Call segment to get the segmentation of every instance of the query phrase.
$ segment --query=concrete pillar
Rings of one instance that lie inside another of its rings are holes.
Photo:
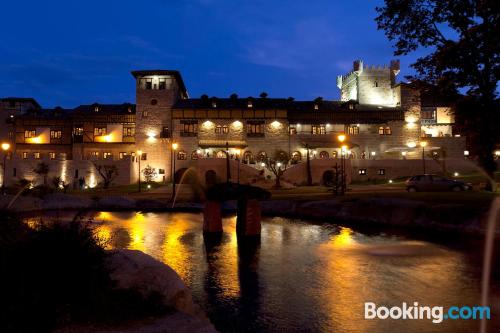
[[[261,209],[259,201],[254,199],[242,199],[238,201],[237,222],[237,234],[240,236],[260,236],[261,232]]]
[[[204,217],[203,232],[206,233],[223,233],[222,223],[221,204],[215,201],[206,201],[204,207],[203,213]]]

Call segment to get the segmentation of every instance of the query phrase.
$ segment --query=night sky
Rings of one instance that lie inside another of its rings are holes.
[[[298,99],[313,99],[319,96],[329,99],[339,99],[339,92],[336,86],[336,76],[350,71],[354,59],[361,58],[368,64],[388,64],[394,57],[390,43],[374,23],[375,7],[382,1],[282,0],[150,0],[134,1],[116,0],[86,1],[6,1],[2,3],[0,27],[0,97],[34,97],[45,107],[61,106],[72,107],[82,104],[134,102],[134,81],[129,71],[140,69],[177,69],[181,71],[191,97],[203,95],[225,97],[235,92],[242,97],[257,96],[264,90],[272,97],[294,97]],[[399,79],[410,73],[408,66],[416,57],[401,57],[402,72]]]

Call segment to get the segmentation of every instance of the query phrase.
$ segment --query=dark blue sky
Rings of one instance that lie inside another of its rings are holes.
[[[303,1],[281,0],[151,0],[24,1],[19,0],[2,2],[2,17],[0,21],[0,96],[34,97],[45,107],[61,106],[68,107],[96,102],[105,103],[134,102],[134,83],[130,71],[136,69],[177,69],[181,71],[191,97],[196,97],[205,94],[223,97],[235,92],[241,96],[257,96],[264,90],[272,97],[294,97],[298,99],[312,99],[318,96],[337,100],[339,95],[335,77],[350,70],[354,59],[361,58],[368,64],[388,64],[393,57],[391,46],[382,32],[376,29],[374,8],[382,1],[352,0],[348,1],[326,0]],[[408,66],[415,57],[401,58],[402,72],[399,79],[409,73]]]

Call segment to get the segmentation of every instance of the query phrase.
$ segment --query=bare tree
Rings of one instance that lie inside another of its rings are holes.
[[[94,162],[94,166],[103,180],[103,188],[107,189],[116,178],[118,175],[118,169],[116,165],[99,165],[95,163]]]
[[[157,172],[155,168],[154,168],[149,165],[147,165],[142,171],[145,181],[148,183],[152,182],[157,176]]]
[[[273,156],[265,159],[266,168],[270,171],[275,175],[275,188],[281,188],[281,178],[288,166],[289,160],[289,156],[286,152],[281,150],[277,150]]]

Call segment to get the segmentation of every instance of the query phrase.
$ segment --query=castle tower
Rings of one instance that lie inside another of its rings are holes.
[[[341,101],[355,100],[362,104],[370,104],[388,106],[396,106],[394,98],[393,88],[395,84],[397,74],[399,73],[399,60],[395,60],[391,61],[390,66],[373,66],[364,65],[363,60],[357,60],[353,62],[353,70],[347,74],[337,78],[337,85],[341,91]]]
[[[143,151],[143,157],[141,161],[141,169],[144,170],[148,165],[156,169],[158,176],[154,181],[169,181],[171,178],[171,144],[172,114],[172,106],[180,99],[187,98],[187,92],[180,74],[178,71],[168,70],[145,70],[143,71],[133,71],[132,74],[136,80],[136,122],[135,133],[136,151]]]

